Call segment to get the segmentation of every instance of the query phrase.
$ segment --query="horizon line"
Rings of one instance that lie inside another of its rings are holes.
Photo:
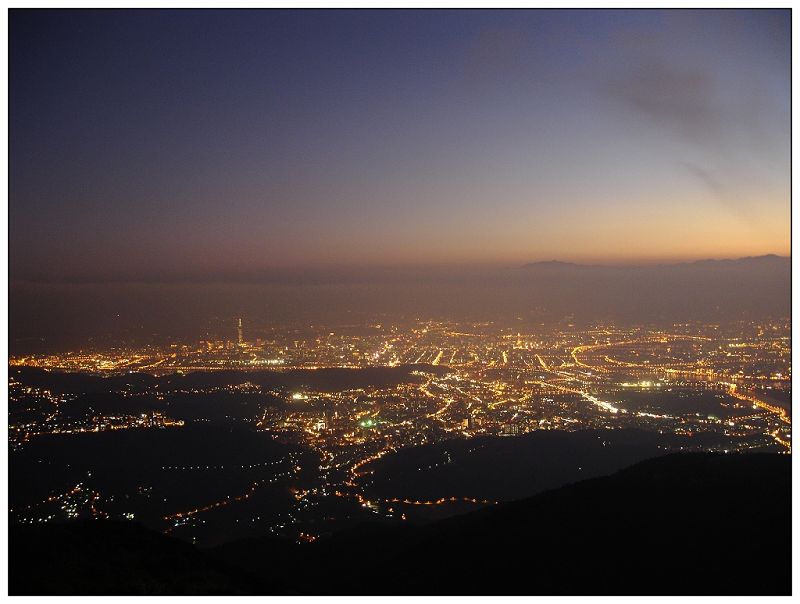
[[[648,259],[590,262],[552,258],[511,263],[501,262],[402,263],[375,265],[284,266],[278,266],[247,269],[222,269],[204,272],[190,271],[176,271],[150,275],[132,274],[116,276],[105,274],[85,275],[57,278],[43,276],[39,277],[9,277],[8,285],[80,285],[141,284],[177,284],[186,283],[195,284],[254,283],[272,280],[297,280],[306,277],[323,277],[366,276],[370,273],[392,271],[426,271],[452,269],[461,270],[515,270],[535,267],[539,265],[591,268],[665,268],[709,262],[732,262],[770,258],[791,260],[791,255],[769,253],[765,254],[731,257],[699,257],[678,260]]]

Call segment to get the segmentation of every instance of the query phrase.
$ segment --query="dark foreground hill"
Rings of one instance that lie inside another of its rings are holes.
[[[688,454],[668,456],[647,461],[607,477],[584,481],[529,498],[423,526],[368,526],[302,546],[264,538],[233,543],[205,552],[130,524],[100,523],[39,527],[12,527],[9,555],[10,593],[302,593],[369,594],[789,594],[791,590],[791,460],[789,456]]]
[[[137,523],[112,521],[83,521],[60,524],[26,526],[12,525],[9,530],[9,595],[62,595],[69,594],[92,595],[146,595],[169,594],[193,595],[208,594],[250,594],[261,590],[262,584],[239,570],[227,566],[187,543],[150,530]]]

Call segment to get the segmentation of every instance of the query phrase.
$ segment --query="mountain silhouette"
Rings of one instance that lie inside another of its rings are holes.
[[[272,538],[255,538],[201,551],[188,544],[152,532],[136,524],[101,521],[53,525],[11,527],[9,555],[10,594],[185,594],[189,593],[288,594],[785,594],[791,593],[791,458],[777,454],[727,455],[698,453],[670,455],[645,461],[609,476],[583,481],[528,498],[421,526],[396,525],[366,525],[303,545]]]
[[[522,265],[522,269],[541,269],[545,270],[564,269],[639,269],[643,270],[652,269],[686,268],[690,267],[699,268],[786,268],[791,266],[791,258],[786,256],[780,256],[772,254],[758,256],[746,257],[734,259],[703,259],[694,261],[670,263],[663,263],[650,265],[642,264],[614,265],[592,264],[585,264],[553,260],[532,262]]]

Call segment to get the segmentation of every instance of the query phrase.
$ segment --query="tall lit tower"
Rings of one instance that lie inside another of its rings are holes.
[[[242,321],[241,317],[237,319],[237,341],[239,346],[243,346],[243,332]]]

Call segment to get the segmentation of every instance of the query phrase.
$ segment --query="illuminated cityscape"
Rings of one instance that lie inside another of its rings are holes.
[[[788,595],[792,584],[792,503],[791,9],[570,9],[172,8],[98,8],[11,8],[7,16],[8,57],[7,582],[9,595],[525,596]]]
[[[192,538],[207,524],[214,524],[220,507],[232,508],[221,522],[253,521],[234,509],[265,486],[280,483],[294,497],[288,509],[258,517],[259,528],[303,541],[331,529],[309,509],[327,510],[331,499],[349,500],[383,518],[406,517],[416,505],[488,505],[485,494],[440,492],[429,501],[403,493],[378,498],[369,487],[378,460],[405,448],[489,436],[516,436],[545,430],[639,430],[672,436],[657,446],[672,451],[756,451],[791,452],[791,362],[789,320],[724,325],[674,324],[669,330],[599,324],[584,330],[569,325],[525,333],[491,324],[421,321],[411,325],[374,324],[358,335],[326,328],[304,335],[273,330],[271,338],[243,339],[243,321],[236,318],[231,338],[139,350],[121,348],[101,353],[83,352],[11,359],[9,435],[12,448],[22,449],[46,435],[129,429],[185,430],[209,422],[230,423],[303,450],[303,464],[297,452],[269,462],[254,458],[238,464],[256,478],[247,488],[213,501],[204,493],[184,508],[159,504],[158,529]],[[54,373],[69,372],[116,379],[106,392],[118,400],[118,408],[138,405],[148,410],[140,413],[104,412],[89,407],[83,415],[62,412],[77,396],[29,385]],[[114,495],[94,491],[81,507],[62,502],[70,495],[56,495],[11,513],[22,523],[53,520],[55,501],[66,515],[112,515]],[[175,399],[221,395],[227,401],[248,400],[246,411],[220,417],[218,409],[191,417],[171,408]],[[224,463],[194,464],[160,466],[165,475],[188,473],[210,477],[227,467]],[[314,378],[314,374],[345,370],[335,378]],[[144,484],[135,486],[152,496],[152,487]],[[130,374],[153,379],[124,381]]]

